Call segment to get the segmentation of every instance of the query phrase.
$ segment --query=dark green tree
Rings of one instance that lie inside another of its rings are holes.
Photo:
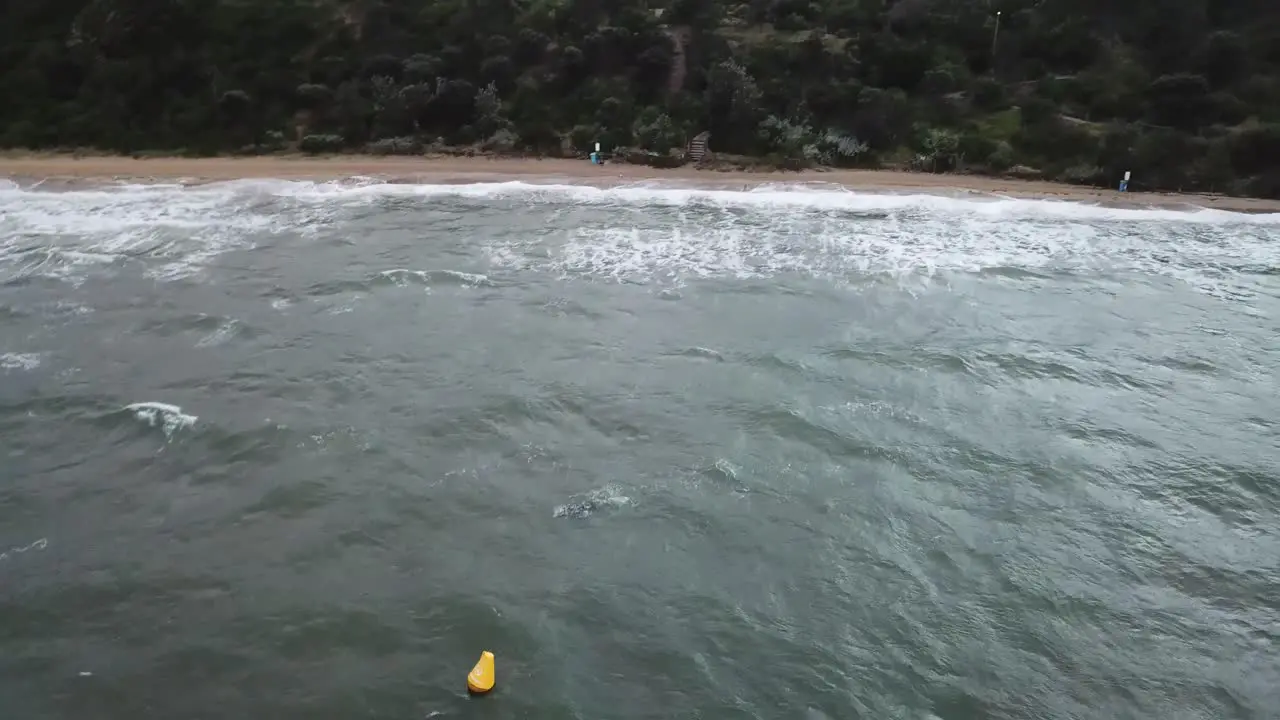
[[[256,0],[6,0],[0,8],[0,146],[33,148],[84,147],[116,152],[157,151],[198,153],[276,150],[414,152],[439,140],[491,150],[551,153],[595,143],[636,144],[661,152],[707,130],[718,153],[773,154],[795,163],[917,164],[923,154],[932,168],[993,171],[1023,164],[1050,178],[1111,184],[1124,169],[1134,170],[1138,188],[1280,193],[1280,154],[1275,146],[1280,103],[1280,3],[1257,0],[991,0],[433,0]]]

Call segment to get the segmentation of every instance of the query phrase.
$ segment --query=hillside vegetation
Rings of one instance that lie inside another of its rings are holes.
[[[670,164],[689,139],[706,130],[713,153],[765,158],[780,166],[910,167],[925,171],[996,172],[1112,186],[1130,169],[1135,189],[1196,190],[1280,198],[1280,1],[1256,0],[609,0],[5,0],[0,16],[0,147],[89,148],[121,152],[262,153],[286,149],[412,154],[443,147],[544,154],[581,153],[597,142],[635,161]]]

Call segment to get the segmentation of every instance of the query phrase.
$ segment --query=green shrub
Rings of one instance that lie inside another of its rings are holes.
[[[633,126],[632,135],[637,145],[643,149],[661,154],[667,154],[671,149],[682,145],[683,135],[672,121],[669,115],[649,109],[638,118]]]
[[[344,139],[340,135],[330,134],[311,134],[303,137],[299,144],[299,148],[303,153],[314,154],[331,153],[341,151],[345,145]]]
[[[1015,163],[1015,153],[1014,149],[1010,143],[1005,141],[1000,141],[996,143],[996,147],[986,159],[986,164],[991,170],[1001,172],[1005,171],[1012,167]]]
[[[366,146],[366,151],[374,155],[420,155],[423,151],[423,146],[417,138],[411,137],[383,138],[372,142]]]

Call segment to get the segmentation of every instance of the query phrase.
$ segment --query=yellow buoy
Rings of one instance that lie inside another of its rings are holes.
[[[468,689],[473,693],[484,693],[489,691],[493,688],[495,680],[494,655],[489,651],[483,651],[478,661],[467,676]]]

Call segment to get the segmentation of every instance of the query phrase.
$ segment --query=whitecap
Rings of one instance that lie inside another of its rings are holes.
[[[430,279],[429,273],[421,270],[415,270],[404,268],[393,268],[378,272],[379,277],[390,281],[397,285],[403,286],[409,283],[411,279],[415,279],[420,283],[427,283]]]
[[[196,343],[196,347],[211,347],[223,344],[230,338],[234,336],[240,327],[239,322],[235,320],[229,320],[220,324],[214,331],[203,337]]]
[[[152,427],[160,425],[166,437],[171,439],[174,433],[181,429],[189,428],[198,420],[197,416],[183,413],[182,408],[175,405],[157,402],[141,402],[128,405],[123,409],[133,412],[138,419],[143,421]]]
[[[552,517],[559,518],[569,518],[580,519],[585,518],[602,509],[616,509],[633,504],[632,498],[624,494],[621,488],[613,483],[585,493],[572,496],[569,501],[554,508]]]
[[[41,538],[25,546],[15,546],[6,551],[0,553],[0,561],[9,559],[17,555],[33,551],[41,551],[47,548],[48,544],[47,538]]]
[[[464,284],[472,286],[491,284],[488,276],[483,274],[466,272],[446,269],[438,271],[439,275],[444,277],[451,278]]]
[[[7,371],[12,370],[29,371],[37,368],[41,365],[43,353],[4,353],[0,355],[0,368]]]
[[[379,277],[393,282],[398,285],[404,285],[414,280],[421,284],[459,284],[471,287],[492,284],[487,275],[449,269],[435,270],[419,270],[407,268],[392,268],[376,273]]]

